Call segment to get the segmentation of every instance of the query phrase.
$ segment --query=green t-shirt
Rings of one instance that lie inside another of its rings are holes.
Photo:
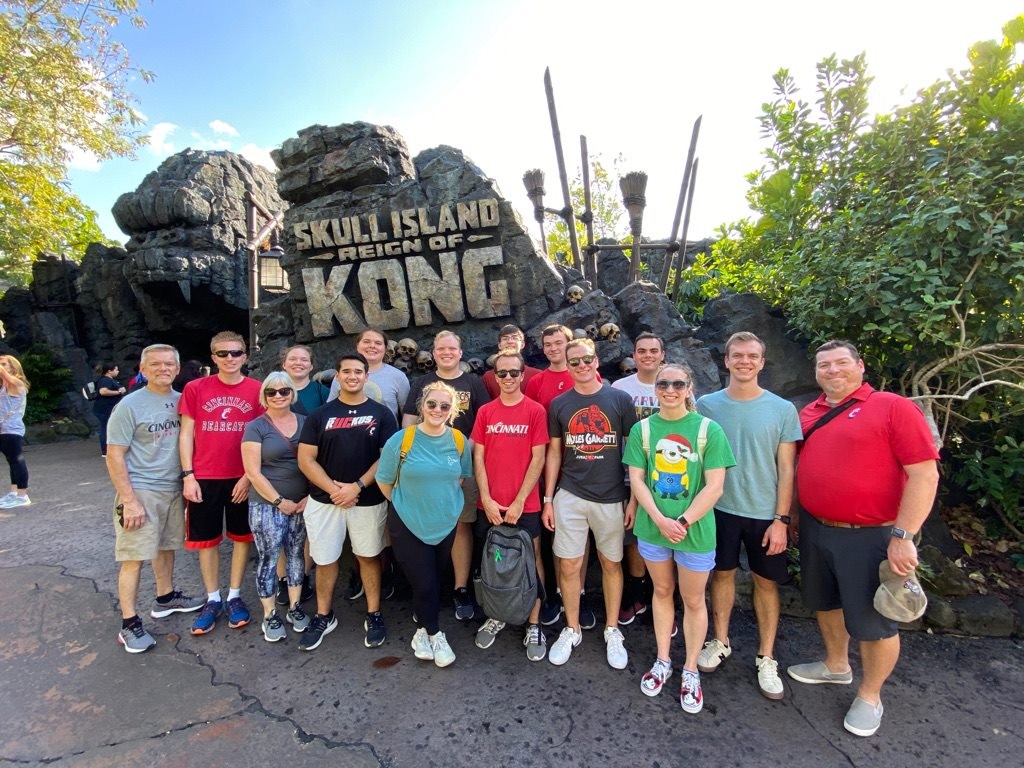
[[[623,460],[627,466],[645,469],[647,483],[659,511],[668,518],[677,519],[685,513],[693,499],[704,486],[704,470],[733,467],[736,462],[724,432],[718,424],[709,420],[703,456],[703,467],[697,451],[699,427],[704,417],[695,412],[690,412],[680,420],[667,420],[660,414],[650,415],[650,456],[646,456],[643,448],[642,425],[639,421],[631,430]],[[649,543],[683,551],[702,553],[714,551],[716,544],[715,514],[709,513],[690,527],[686,537],[679,543],[671,543],[662,536],[657,526],[642,507],[638,507],[634,529],[637,538]]]

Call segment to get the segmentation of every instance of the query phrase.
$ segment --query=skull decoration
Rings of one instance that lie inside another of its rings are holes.
[[[397,355],[398,343],[394,340],[390,340],[387,344],[384,361],[391,364]]]
[[[484,362],[481,358],[474,357],[467,360],[472,372],[478,375],[482,375],[486,370]]]
[[[575,304],[581,301],[584,295],[583,289],[577,285],[571,285],[566,292],[566,297],[570,304]]]
[[[412,372],[412,365],[410,361],[402,357],[397,357],[393,364],[398,370],[408,375]]]
[[[584,329],[587,336],[589,338],[596,341],[599,337],[599,330],[597,324],[589,324]]]
[[[410,338],[403,338],[398,342],[397,349],[398,356],[403,359],[411,362],[416,356],[419,348],[416,342]]]
[[[600,336],[607,341],[612,343],[617,342],[620,336],[620,329],[616,324],[608,322],[600,327]]]
[[[497,354],[492,354],[486,359],[485,364],[488,369],[493,369],[495,365]]]
[[[462,373],[471,373],[472,371],[467,361],[459,361],[459,368]]]
[[[588,334],[586,330],[582,328],[576,328],[573,332],[574,339],[579,339],[588,338]]]
[[[417,354],[415,363],[416,369],[422,373],[426,373],[434,369],[435,365],[435,362],[431,353],[427,351],[422,351]]]
[[[629,376],[637,373],[637,365],[635,361],[632,357],[627,357],[620,362],[619,366],[619,370],[622,376]]]

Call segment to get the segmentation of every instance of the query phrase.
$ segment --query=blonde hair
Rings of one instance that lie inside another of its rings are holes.
[[[24,373],[23,367],[19,360],[12,355],[4,355],[3,357],[7,362],[8,360],[15,371],[11,374],[23,384],[26,393],[30,390],[30,384]]]
[[[685,363],[677,362],[670,362],[662,366],[658,372],[658,377],[662,376],[667,369],[673,368],[682,372],[690,383],[689,392],[687,396],[685,404],[688,411],[696,411],[696,399],[693,369]]]
[[[417,409],[422,420],[424,405],[429,393],[436,391],[446,392],[451,397],[451,409],[446,420],[449,426],[453,425],[455,420],[461,413],[457,391],[448,384],[441,381],[432,381],[425,385],[417,404]]]
[[[231,331],[223,331],[218,333],[211,339],[210,346],[211,353],[217,351],[215,346],[219,343],[231,342],[236,343],[241,343],[243,351],[247,351],[247,347],[245,339],[238,333]]]

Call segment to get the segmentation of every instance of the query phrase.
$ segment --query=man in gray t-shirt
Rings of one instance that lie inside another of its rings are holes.
[[[206,600],[185,594],[173,588],[174,551],[184,548],[184,504],[178,446],[180,423],[177,407],[180,395],[170,387],[179,370],[178,352],[174,347],[159,344],[146,347],[142,352],[140,368],[148,381],[145,387],[129,394],[115,407],[108,424],[107,469],[116,492],[114,513],[115,559],[121,564],[118,585],[123,624],[117,640],[128,653],[141,653],[156,644],[144,627],[137,613],[136,604],[142,561],[151,561],[156,583],[156,599],[150,613],[151,618],[164,618],[174,613],[197,611]]]

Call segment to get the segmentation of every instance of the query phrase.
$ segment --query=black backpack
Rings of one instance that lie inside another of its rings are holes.
[[[88,401],[96,401],[100,396],[95,382],[91,381],[85,384],[81,389],[81,393],[84,399]]]
[[[526,623],[538,597],[538,581],[533,542],[529,532],[520,527],[502,524],[490,528],[485,539],[479,580],[477,584],[477,598],[487,617],[510,624],[518,625]]]

